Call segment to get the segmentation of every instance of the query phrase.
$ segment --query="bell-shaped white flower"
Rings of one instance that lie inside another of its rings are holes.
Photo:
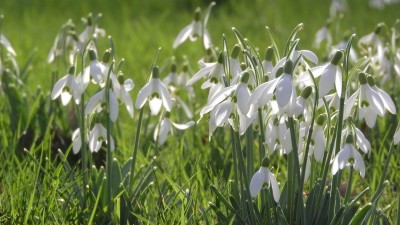
[[[111,151],[114,151],[115,147],[114,141],[112,137],[111,136],[110,143],[107,143],[107,135],[107,131],[104,127],[104,126],[99,123],[96,123],[90,133],[89,138],[89,148],[91,152],[98,152],[101,147],[103,142],[105,142],[106,144],[110,144],[110,147]]]
[[[218,61],[215,63],[204,63],[200,61],[199,64],[203,66],[203,68],[199,71],[191,78],[187,81],[187,85],[192,85],[199,80],[207,76],[208,80],[202,84],[202,89],[208,88],[217,83],[223,83],[222,78],[224,74],[224,66],[223,64],[224,60],[224,56],[221,52],[218,57]]]
[[[202,22],[200,16],[200,8],[197,8],[195,12],[194,19],[195,20],[181,30],[178,35],[174,41],[173,46],[174,50],[176,48],[185,41],[189,38],[191,41],[195,41],[199,38],[200,38],[204,41],[203,42],[205,49],[209,49],[212,46],[211,37],[205,26]]]
[[[116,96],[117,100],[120,100],[125,106],[131,118],[133,118],[134,112],[132,100],[129,94],[129,90],[130,91],[133,89],[134,85],[133,81],[130,79],[123,80],[123,75],[121,74],[117,77],[113,74],[112,73],[111,78],[113,90]]]
[[[264,74],[267,78],[268,76],[268,81],[274,79],[274,77],[272,77],[272,71],[274,67],[272,62],[274,55],[274,49],[271,45],[270,47],[268,47],[266,52],[264,60],[262,61],[263,71],[264,69]]]
[[[315,36],[313,45],[317,48],[321,48],[320,47],[323,42],[325,42],[327,47],[331,46],[332,44],[332,37],[329,30],[330,22],[327,22],[323,27],[318,30]]]
[[[194,125],[194,121],[190,121],[184,124],[180,124],[172,122],[170,118],[170,114],[168,111],[164,116],[160,123],[156,128],[153,135],[154,141],[157,141],[159,145],[161,145],[165,143],[169,134],[172,133],[172,127],[174,127],[179,130],[185,130]]]
[[[347,5],[345,1],[346,0],[332,0],[329,10],[330,16],[330,18],[334,18],[339,16],[339,15],[344,13],[347,9]]]
[[[312,92],[312,87],[310,86],[306,86],[302,91],[299,97],[297,97],[295,111],[295,116],[298,117],[306,114],[308,113],[304,111],[307,110],[311,110],[311,100],[310,96]]]
[[[294,112],[296,101],[297,96],[296,91],[292,83],[293,69],[293,62],[289,60],[285,63],[284,69],[284,73],[280,76],[278,83],[276,85],[275,91],[276,101],[281,113],[287,113],[289,117],[290,115],[291,117],[294,113]]]
[[[90,70],[90,75],[91,75],[94,82],[98,84],[103,83],[105,82],[108,70],[108,68],[103,64],[97,60],[96,52],[92,49],[90,49],[88,55],[89,53],[90,62],[89,66]]]
[[[103,15],[99,14],[98,13],[97,18],[92,18],[92,17],[91,13],[86,19],[86,25],[84,29],[80,35],[79,36],[79,41],[82,43],[86,43],[92,35],[96,36],[104,37],[105,35],[106,34],[104,29],[98,28],[97,24],[94,22],[97,22],[92,20],[94,19],[96,20]]]
[[[268,189],[270,186],[272,189],[273,197],[274,199],[278,204],[280,196],[280,191],[279,186],[275,177],[270,171],[268,168],[269,164],[269,162],[268,158],[264,158],[262,164],[262,165],[258,171],[254,174],[250,182],[249,189],[250,189],[250,193],[252,197],[256,197],[261,190],[264,184],[267,184]]]
[[[320,75],[321,77],[319,83],[319,97],[323,97],[329,93],[333,88],[335,83],[337,94],[341,97],[342,81],[342,76],[341,69],[339,66],[340,61],[343,55],[342,51],[337,51],[333,57],[332,56],[331,62],[326,65],[323,70],[321,74],[314,74],[316,77]]]
[[[356,145],[360,150],[366,154],[369,154],[371,151],[371,147],[370,143],[365,137],[363,133],[355,126],[351,128],[346,127],[342,132],[342,136],[345,137],[349,135],[352,135],[356,137]],[[354,129],[354,133],[352,132]]]
[[[56,82],[53,88],[51,95],[51,99],[54,100],[60,96],[61,96],[61,101],[64,106],[68,104],[72,97],[76,99],[80,98],[79,95],[79,88],[77,83],[74,77],[75,70],[75,66],[71,66],[67,75],[66,75]]]
[[[362,157],[358,151],[354,148],[353,143],[353,137],[352,135],[348,135],[346,139],[346,143],[345,143],[343,148],[338,152],[333,161],[332,168],[332,175],[334,175],[339,171],[337,170],[342,169],[347,166],[353,166],[354,170],[359,170],[360,172],[361,177],[365,178],[365,165]]]
[[[172,103],[171,97],[166,86],[164,84],[159,77],[159,70],[157,66],[154,66],[152,73],[152,77],[150,81],[140,90],[136,100],[135,107],[139,109],[143,107],[148,98],[149,100],[150,110],[153,115],[157,115],[160,111],[162,106],[169,112],[171,111]]]
[[[94,112],[98,113],[102,111],[104,106],[105,106],[107,97],[105,89],[100,90],[100,91],[90,98],[85,108],[85,115],[93,114]],[[117,120],[119,111],[118,102],[116,94],[110,88],[108,98],[109,96],[109,116],[110,120],[114,122]]]

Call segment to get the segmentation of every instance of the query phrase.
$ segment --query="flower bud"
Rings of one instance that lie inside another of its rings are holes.
[[[198,8],[196,8],[194,16],[194,20],[196,21],[200,21],[200,16],[201,10],[198,6]]]
[[[312,91],[312,90],[311,86],[308,86],[304,88],[301,93],[301,98],[302,96],[305,100],[306,99],[311,95]]]
[[[220,52],[218,56],[218,62],[219,64],[223,64],[224,62],[224,56],[222,52]]]
[[[293,66],[294,66],[292,61],[291,60],[287,60],[285,63],[284,67],[284,71],[283,72],[287,74],[292,75],[293,73]]]
[[[343,56],[343,52],[338,50],[338,52],[337,50],[331,60],[331,64],[336,65],[338,65],[340,61]]]
[[[371,86],[375,86],[375,82],[374,78],[370,75],[368,75],[367,78],[368,84]]]
[[[265,157],[262,162],[262,167],[264,167],[268,168],[269,166],[269,161],[268,157]]]
[[[346,139],[346,142],[344,143],[348,144],[352,144],[353,142],[353,135],[351,134],[349,134]]]
[[[241,79],[241,83],[247,83],[249,79],[249,72],[245,72],[242,76]]]
[[[267,50],[265,55],[265,59],[266,61],[270,61],[270,63],[273,59],[274,54],[274,50],[272,46],[269,46]]]
[[[70,66],[68,73],[68,74],[73,75],[74,75],[75,71],[75,66]]]
[[[240,46],[237,44],[233,47],[233,49],[231,55],[231,56],[233,59],[237,59],[241,50]]]
[[[158,66],[154,66],[152,72],[152,78],[154,79],[159,78],[159,70]]]
[[[88,51],[90,61],[97,60],[96,52],[92,49],[90,49],[89,52]]]
[[[359,81],[361,85],[363,85],[367,83],[367,79],[365,73],[361,72],[359,74]]]
[[[102,61],[107,64],[110,60],[111,52],[111,51],[112,50],[108,49],[104,52]]]

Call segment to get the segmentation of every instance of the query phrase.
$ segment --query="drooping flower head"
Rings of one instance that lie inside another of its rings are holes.
[[[254,174],[250,182],[249,189],[250,189],[250,193],[252,197],[256,197],[261,190],[264,184],[268,184],[267,185],[268,188],[272,187],[272,191],[274,200],[278,203],[279,201],[280,195],[280,191],[279,186],[275,177],[270,171],[268,167],[269,167],[269,160],[268,158],[264,158],[262,164],[262,165],[258,171]]]

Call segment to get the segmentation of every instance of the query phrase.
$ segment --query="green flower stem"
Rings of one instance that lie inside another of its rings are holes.
[[[236,200],[239,200],[239,187],[238,189],[239,183],[238,167],[237,154],[236,144],[234,132],[233,128],[231,128],[230,132],[232,144],[233,151],[232,154],[233,167],[234,183],[235,183],[234,186],[235,191],[234,192],[234,196]]]
[[[143,108],[141,108],[139,114],[138,124],[135,139],[135,143],[132,158],[132,162],[130,172],[129,183],[129,187],[132,187],[133,185],[133,179],[135,170],[135,166],[138,150],[140,138],[140,134],[143,117]]]
[[[113,70],[114,62],[112,62],[109,68],[107,78],[105,91],[106,97],[106,107],[107,117],[106,121],[107,139],[107,152],[106,163],[107,167],[106,169],[107,175],[106,173],[107,181],[107,196],[109,206],[108,211],[110,213],[110,217],[112,215],[113,207],[113,199],[112,192],[113,194],[112,188],[113,184],[112,173],[112,169],[113,153],[111,149],[111,140],[112,126],[112,122],[110,119],[110,87],[111,83],[110,81],[111,71]]]
[[[351,165],[349,171],[349,176],[347,185],[347,189],[346,190],[344,203],[347,205],[350,199],[352,189],[351,189],[353,178],[353,169],[354,171],[353,165]]]
[[[247,170],[247,177],[251,175],[249,174],[253,174],[254,170],[254,157],[253,140],[254,140],[253,133],[253,127],[251,126],[250,125],[246,132],[246,152],[247,166],[246,164]],[[249,183],[249,181],[247,178],[246,183],[247,184],[246,187]]]
[[[299,164],[298,151],[294,126],[294,122],[293,117],[289,117],[288,120],[291,138],[292,146],[292,151],[290,154],[293,161],[292,170],[288,170],[288,173],[291,173],[291,176],[295,176],[296,177],[292,177],[293,187],[291,188],[292,194],[292,204],[289,204],[289,207],[292,207],[292,209],[297,209],[295,210],[299,213],[296,213],[296,221],[303,221],[303,224],[305,224],[305,218],[304,211],[302,194],[302,190],[301,190],[297,188],[301,183],[300,168]],[[295,201],[296,195],[295,190],[298,190],[297,193],[298,198],[297,205],[294,207],[293,203],[297,201]]]

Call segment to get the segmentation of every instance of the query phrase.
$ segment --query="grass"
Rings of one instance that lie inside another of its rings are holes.
[[[90,12],[103,14],[99,24],[115,42],[117,57],[125,58],[124,74],[135,82],[135,88],[131,94],[134,102],[138,92],[148,79],[151,64],[158,47],[162,48],[158,64],[162,65],[168,58],[174,56],[181,61],[184,54],[189,60],[194,71],[198,70],[197,62],[203,53],[198,42],[184,44],[176,50],[172,50],[172,44],[178,32],[192,20],[195,7],[206,8],[209,2],[176,0],[167,2],[153,1],[66,1],[49,1],[6,0],[0,2],[0,12],[5,18],[1,25],[1,31],[11,42],[18,55],[17,60],[21,67],[33,53],[25,84],[21,90],[20,105],[25,112],[31,133],[28,127],[15,127],[14,131],[7,128],[11,119],[20,120],[22,114],[9,114],[6,95],[2,96],[0,117],[0,161],[4,164],[0,168],[0,224],[58,224],[73,223],[79,219],[80,190],[76,185],[82,182],[77,161],[80,157],[73,157],[70,149],[71,124],[67,119],[68,115],[58,102],[50,102],[49,97],[52,87],[52,72],[57,69],[60,77],[68,68],[61,69],[47,63],[47,56],[61,25],[71,18],[81,31],[80,19]],[[146,109],[137,164],[138,170],[144,173],[135,184],[142,189],[134,205],[134,215],[145,224],[214,224],[229,211],[209,187],[213,184],[224,196],[228,196],[234,188],[233,183],[231,143],[222,129],[217,131],[215,136],[209,143],[207,121],[203,120],[191,130],[177,133],[168,139],[167,144],[155,151],[152,134],[157,118],[152,118]],[[317,0],[281,1],[267,1],[255,0],[250,3],[246,1],[218,1],[211,14],[208,26],[215,46],[222,49],[222,34],[226,34],[229,46],[237,42],[231,28],[235,27],[256,46],[260,48],[261,54],[271,44],[264,26],[269,26],[276,35],[281,51],[294,26],[304,23],[304,29],[299,34],[301,49],[311,49],[315,32],[325,24],[330,5]],[[367,1],[349,1],[349,10],[337,24],[334,40],[340,41],[346,32],[356,33],[360,37],[373,31],[378,22],[385,22],[390,27],[397,18],[400,4],[380,10],[368,8]],[[376,191],[391,138],[381,139],[386,130],[393,129],[387,120],[380,120],[375,130],[366,130],[373,150],[369,158],[365,159],[367,166],[367,177],[362,179],[354,175],[355,195],[368,186]],[[125,109],[121,109],[122,116],[116,130],[117,135],[115,156],[121,166],[131,157],[139,112],[135,110],[135,119],[131,121]],[[395,224],[400,178],[398,171],[399,150],[395,149],[387,177],[390,183],[385,189],[379,207],[392,206],[388,209],[391,222]],[[104,162],[104,152],[92,156],[98,168],[92,175],[96,202],[99,207],[89,208],[85,215],[95,215],[94,222],[100,224],[108,219],[102,199],[97,199],[95,194],[101,191],[101,181],[96,176]],[[270,159],[281,182],[286,179],[285,159],[277,157]],[[198,112],[207,100],[203,92],[192,105],[197,111],[194,120],[198,119]],[[108,39],[99,40],[100,50],[108,46]],[[373,196],[373,191],[363,201]],[[345,171],[342,181],[348,177]],[[323,54],[316,49],[318,57]],[[22,148],[27,148],[29,153],[24,152]],[[63,154],[57,152],[58,147]]]

